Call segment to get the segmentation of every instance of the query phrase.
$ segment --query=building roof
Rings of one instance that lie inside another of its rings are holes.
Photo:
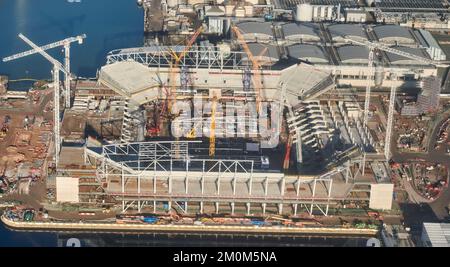
[[[273,33],[271,23],[267,22],[263,22],[245,21],[246,22],[241,22],[235,25],[241,30],[242,34],[263,34],[271,36],[273,36]]]
[[[359,39],[363,39],[367,40],[367,35],[366,35],[364,27],[360,24],[333,24],[335,25],[330,25],[328,26],[328,30],[330,33],[333,39],[337,39],[345,37],[347,37]]]
[[[287,47],[290,56],[294,58],[315,63],[328,63],[329,61],[327,56],[326,56],[324,51],[320,46],[307,44],[298,44]]]
[[[205,15],[208,16],[221,16],[225,15],[225,12],[223,10],[216,6],[213,6],[205,10]]]
[[[392,64],[413,65],[428,65],[426,64],[421,62],[413,59],[406,58],[406,57],[395,54],[388,52],[386,52],[387,57],[390,63]],[[415,55],[421,57],[429,59],[429,57],[425,50],[420,48],[415,48],[400,46],[396,46],[398,47],[392,47],[397,50]]]
[[[337,48],[337,51],[340,59],[342,63],[355,64],[367,64],[368,62],[369,51],[366,47],[362,46],[352,45],[345,45],[347,46],[342,46]]]
[[[279,60],[279,55],[277,47],[273,45],[269,45],[257,43],[249,43],[248,46],[249,49],[255,58],[259,58],[263,61],[267,60],[272,61],[274,63]],[[245,56],[244,60],[248,59]]]
[[[410,31],[407,27],[403,27],[396,25],[379,25],[381,26],[377,26],[373,27],[373,31],[374,31],[379,41],[388,41],[386,42],[395,41],[401,43],[414,43],[415,41]]]
[[[448,223],[423,223],[423,236],[424,236],[429,240],[423,240],[433,247],[450,247],[450,224]]]
[[[281,26],[285,37],[288,38],[298,38],[296,37],[303,39],[320,39],[319,35],[318,34],[319,30],[319,26],[317,24],[307,23],[286,23]]]
[[[99,80],[101,83],[111,88],[111,89],[124,96],[130,97],[134,94],[159,85],[156,79],[154,79],[155,74],[146,66],[134,61],[123,61],[103,66],[100,71]]]
[[[313,66],[306,64],[299,64],[297,65],[293,65],[281,71],[280,83],[286,86],[286,95],[285,100],[292,106],[296,106],[300,104],[302,100],[307,100],[316,97],[332,88],[334,85],[333,79],[331,75],[331,71],[317,69]]]

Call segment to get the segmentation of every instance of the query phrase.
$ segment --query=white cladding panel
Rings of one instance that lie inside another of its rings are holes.
[[[78,203],[79,201],[79,180],[78,178],[66,177],[56,177],[56,201],[59,202],[67,202]]]

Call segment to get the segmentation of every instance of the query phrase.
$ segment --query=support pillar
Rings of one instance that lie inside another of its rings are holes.
[[[278,205],[278,211],[279,215],[282,215],[283,209],[283,204],[281,203],[279,204]]]

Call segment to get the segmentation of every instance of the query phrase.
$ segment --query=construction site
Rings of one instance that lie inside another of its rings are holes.
[[[335,215],[339,210],[354,209],[389,211],[396,208],[396,193],[405,189],[395,182],[399,168],[411,167],[414,178],[410,179],[418,194],[427,199],[438,196],[428,191],[430,183],[442,191],[448,186],[448,165],[436,166],[437,162],[407,166],[395,159],[405,152],[428,152],[437,139],[435,129],[439,129],[443,155],[448,147],[445,127],[437,116],[448,116],[447,99],[441,96],[441,89],[447,78],[446,56],[430,31],[402,26],[313,19],[300,8],[301,2],[293,8],[279,0],[274,6],[259,1],[206,4],[201,1],[137,1],[144,9],[144,31],[149,34],[143,47],[119,49],[109,52],[95,79],[78,79],[70,71],[70,44],[77,42],[81,45],[85,34],[39,47],[22,34],[18,36],[31,46],[31,50],[5,58],[5,62],[32,55],[44,57],[53,64],[53,80],[40,90],[30,91],[24,99],[6,94],[0,114],[4,119],[0,145],[7,153],[1,160],[3,192],[22,193],[36,177],[45,177],[45,207],[50,210],[67,204],[88,209],[113,210],[123,214],[151,213],[162,214],[174,210],[179,214],[225,214],[233,216],[254,216],[279,215],[292,218]],[[64,47],[66,61],[61,63],[45,52],[56,47]]]

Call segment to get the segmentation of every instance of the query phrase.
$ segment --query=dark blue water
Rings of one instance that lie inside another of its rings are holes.
[[[324,237],[296,237],[295,239],[288,237],[274,238],[266,237],[264,238],[256,236],[240,237],[235,236],[209,237],[205,236],[201,237],[193,235],[175,235],[144,233],[77,233],[57,232],[53,233],[45,232],[36,232],[16,231],[7,229],[0,222],[0,247],[61,247],[68,246],[68,242],[76,237],[82,247],[125,247],[129,246],[162,247],[171,247],[175,246],[180,247],[243,247],[296,247],[300,246],[355,247],[365,247],[368,238]]]
[[[22,33],[39,46],[84,33],[87,35],[84,44],[80,45],[73,43],[71,49],[72,70],[78,77],[94,77],[98,68],[104,64],[107,52],[114,49],[126,47],[142,46],[143,40],[143,10],[137,7],[135,0],[84,0],[80,3],[70,3],[65,0],[0,0],[0,58],[31,49],[17,35]],[[6,63],[0,61],[0,74],[9,74],[11,79],[26,78],[46,79],[50,77],[51,64],[38,54]],[[62,60],[62,49],[56,48],[48,52],[56,58]]]
[[[57,235],[50,233],[36,233],[22,232],[12,231],[8,229],[0,222],[0,247],[53,247],[57,246]]]

